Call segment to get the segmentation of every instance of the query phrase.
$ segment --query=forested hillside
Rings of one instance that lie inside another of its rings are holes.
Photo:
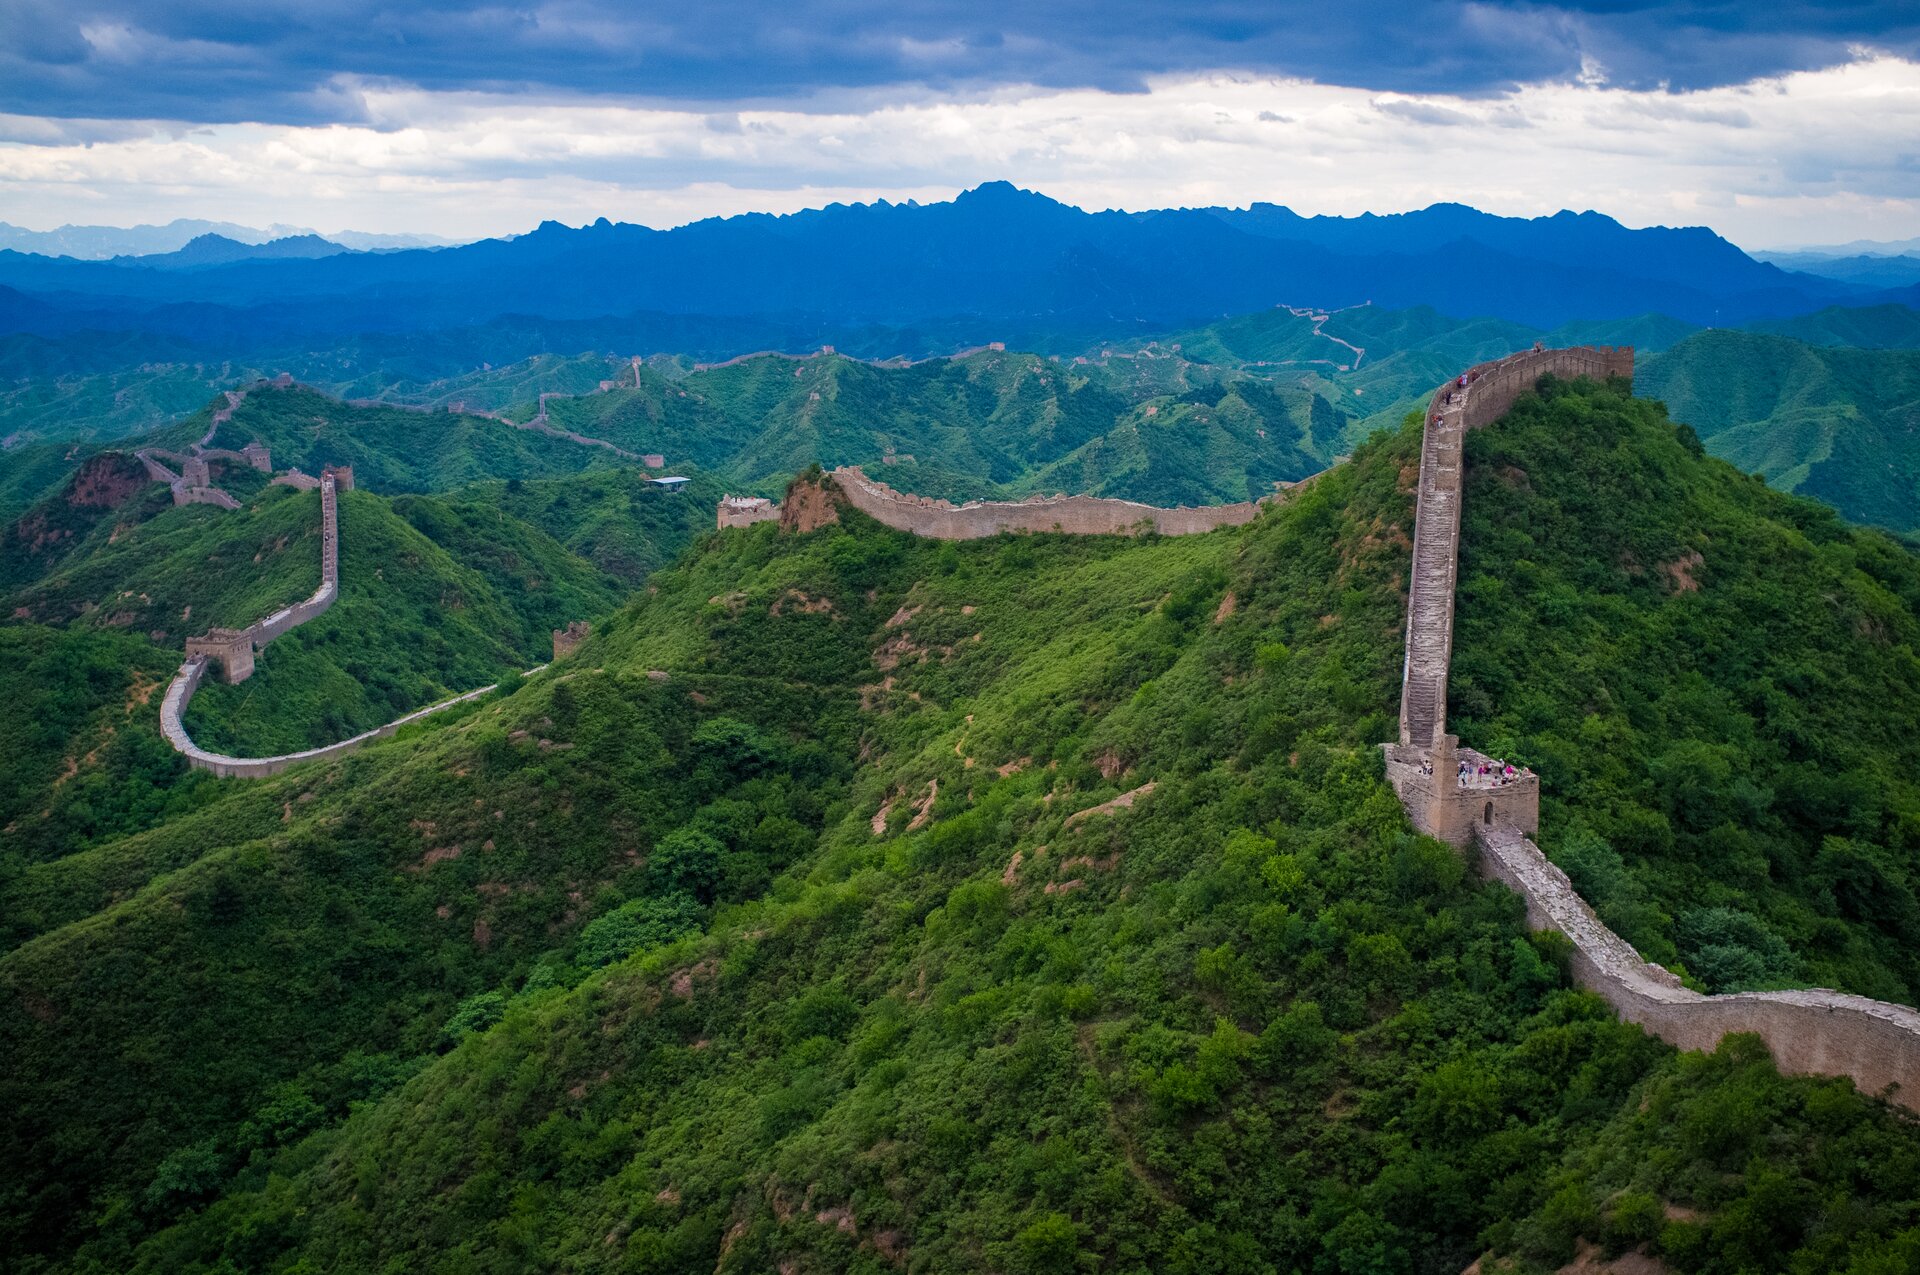
[[[216,625],[242,627],[312,593],[319,580],[320,520],[317,494],[255,483],[241,510],[171,505],[164,485],[151,482],[131,458],[102,454],[54,494],[0,530],[0,605],[10,617],[0,687],[26,709],[3,731],[17,759],[0,791],[0,824],[9,831],[8,861],[55,857],[105,836],[137,831],[202,791],[158,733],[158,695],[179,663],[185,640]],[[355,491],[341,496],[343,589],[332,612],[274,643],[251,679],[235,687],[209,682],[192,703],[188,727],[205,746],[256,756],[334,742],[452,694],[482,686],[548,659],[551,630],[606,612],[710,523],[713,492],[670,494],[650,487],[639,472],[609,471],[592,479],[552,484],[494,483],[436,498]]]
[[[0,961],[0,1086],[4,1245],[24,1271],[1272,1270],[1458,1272],[1486,1251],[1552,1270],[1589,1242],[1689,1271],[1899,1269],[1915,1250],[1920,1132],[1844,1082],[1780,1077],[1739,1038],[1711,1057],[1676,1055],[1567,984],[1564,944],[1526,931],[1519,901],[1446,847],[1413,836],[1379,769],[1394,722],[1418,433],[1410,424],[1246,528],[1181,539],[1036,536],[938,544],[883,530],[853,511],[804,536],[767,524],[708,538],[609,618],[574,656],[502,695],[341,761],[220,789],[198,809],[0,879],[16,945]],[[1738,948],[1879,994],[1903,978],[1897,901],[1912,871],[1910,764],[1886,734],[1915,713],[1916,570],[1903,549],[1727,469],[1620,387],[1553,387],[1471,442],[1454,718],[1545,776],[1549,846],[1608,909],[1635,905],[1651,955],[1664,935],[1696,977],[1740,979]],[[1832,706],[1790,715],[1780,686]]]
[[[1636,380],[1644,393],[1668,401],[1674,417],[1694,425],[1710,451],[1780,487],[1825,501],[1853,520],[1909,533],[1920,527],[1920,350],[1828,347],[1774,335],[1713,331],[1698,334],[1644,365]]]

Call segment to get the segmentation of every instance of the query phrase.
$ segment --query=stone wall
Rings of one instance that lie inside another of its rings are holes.
[[[303,601],[282,609],[244,629],[211,628],[206,635],[187,639],[185,663],[175,677],[162,710],[162,729],[174,746],[192,760],[196,752],[180,720],[210,661],[219,660],[227,683],[243,682],[253,673],[255,651],[330,608],[338,594],[338,525],[336,492],[331,472],[320,481],[322,516],[321,582],[315,592]]]
[[[1423,440],[1399,743],[1384,745],[1386,775],[1417,830],[1462,847],[1478,844],[1481,872],[1508,885],[1523,898],[1532,928],[1558,930],[1572,941],[1574,982],[1604,998],[1622,1017],[1681,1049],[1712,1049],[1730,1032],[1755,1032],[1783,1071],[1849,1077],[1860,1088],[1920,1111],[1920,1011],[1824,989],[1708,996],[1687,989],[1673,973],[1645,961],[1583,902],[1564,873],[1528,838],[1538,830],[1539,779],[1531,775],[1492,789],[1457,782],[1455,759],[1481,760],[1444,731],[1458,545],[1464,431],[1496,422],[1542,375],[1632,377],[1633,351],[1601,347],[1553,351],[1537,349],[1477,367],[1437,391],[1428,405]]]
[[[288,754],[262,758],[239,758],[207,751],[196,746],[184,726],[184,715],[214,656],[237,659],[239,651],[245,651],[246,673],[227,680],[240,681],[251,672],[254,651],[327,610],[337,598],[339,581],[337,486],[352,487],[351,467],[327,467],[318,481],[322,503],[321,584],[310,598],[279,611],[244,630],[211,630],[208,635],[187,641],[187,658],[169,686],[161,708],[161,731],[172,747],[187,758],[191,767],[209,771],[222,778],[271,776],[302,762],[326,759],[349,752],[376,738],[387,737],[409,723],[494,691],[497,683],[447,699],[335,744]],[[588,626],[576,622],[566,632],[584,635]],[[562,635],[556,630],[556,648]]]
[[[494,691],[498,683],[466,693],[416,711],[370,731],[330,745],[294,753],[263,758],[238,758],[206,751],[195,745],[181,724],[186,705],[196,690],[206,667],[203,661],[188,661],[170,685],[162,708],[162,731],[172,746],[186,756],[192,768],[206,770],[221,778],[261,778],[275,775],[296,764],[340,756],[374,739],[389,736],[412,722]]]
[[[931,538],[958,540],[990,537],[1003,531],[1130,535],[1145,527],[1166,535],[1195,534],[1251,522],[1265,505],[1284,499],[1313,480],[1309,478],[1273,498],[1227,505],[1163,509],[1132,501],[1084,496],[1033,497],[1021,502],[969,502],[959,505],[943,500],[904,494],[868,477],[858,466],[836,468],[830,476],[851,505],[887,526]]]
[[[1507,413],[1515,400],[1545,376],[1602,378],[1633,375],[1634,353],[1631,347],[1577,347],[1552,350],[1537,348],[1477,366],[1434,391],[1426,411],[1416,517],[1414,565],[1410,584],[1400,731],[1401,743],[1425,748],[1444,736],[1452,634],[1465,431],[1490,424]]]
[[[1711,1050],[1730,1032],[1753,1032],[1762,1038],[1783,1072],[1848,1076],[1864,1092],[1877,1094],[1895,1085],[1891,1100],[1920,1111],[1920,1011],[1824,989],[1706,996],[1686,988],[1669,970],[1643,960],[1633,948],[1603,924],[1579,896],[1564,873],[1516,828],[1497,822],[1473,827],[1484,873],[1511,886],[1525,901],[1530,926],[1563,932],[1573,944],[1573,981],[1605,999],[1621,1016],[1680,1049]]]
[[[780,520],[780,509],[778,504],[765,498],[723,495],[718,503],[716,514],[717,528],[743,527],[762,522]]]

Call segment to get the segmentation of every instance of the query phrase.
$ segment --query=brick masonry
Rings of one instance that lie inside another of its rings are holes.
[[[1862,1090],[1920,1111],[1920,1011],[1826,989],[1708,996],[1688,989],[1670,972],[1645,960],[1598,917],[1529,837],[1538,831],[1539,779],[1531,774],[1499,788],[1463,787],[1455,780],[1457,759],[1480,760],[1444,730],[1458,546],[1463,432],[1497,421],[1543,375],[1632,378],[1633,351],[1602,348],[1531,351],[1469,370],[1464,388],[1457,380],[1437,390],[1428,407],[1423,440],[1399,740],[1383,746],[1387,776],[1417,830],[1461,847],[1477,845],[1481,871],[1522,895],[1531,927],[1558,930],[1572,942],[1574,982],[1604,998],[1622,1017],[1681,1049],[1711,1050],[1730,1032],[1751,1032],[1762,1038],[1782,1071],[1848,1077]]]

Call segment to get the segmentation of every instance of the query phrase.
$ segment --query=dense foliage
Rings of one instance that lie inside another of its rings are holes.
[[[1182,539],[1019,537],[941,545],[882,530],[855,513],[803,537],[766,525],[708,537],[557,667],[472,710],[338,763],[239,786],[148,831],[44,863],[10,883],[6,912],[31,919],[0,971],[16,1013],[0,1021],[4,1243],[21,1269],[125,1271],[858,1269],[1459,1271],[1487,1248],[1550,1269],[1586,1243],[1658,1254],[1676,1270],[1888,1269],[1912,1248],[1920,1133],[1843,1082],[1783,1078],[1742,1038],[1709,1057],[1679,1057],[1567,985],[1564,943],[1526,932],[1517,899],[1410,831],[1381,778],[1375,745],[1393,730],[1416,434],[1391,435],[1250,528]],[[1631,643],[1679,631],[1706,665],[1814,652],[1867,681],[1795,727],[1838,786],[1880,778],[1841,722],[1876,693],[1886,722],[1914,691],[1882,682],[1919,610],[1899,550],[1706,460],[1648,406],[1589,385],[1556,388],[1473,440],[1454,715],[1465,733],[1543,765],[1552,851],[1575,868],[1610,862],[1644,902],[1719,843],[1685,821],[1747,789],[1707,787],[1688,771],[1705,747],[1730,765],[1751,759],[1646,698],[1655,684],[1710,705],[1712,678]],[[1708,949],[1819,896],[1786,876],[1679,928]],[[1640,759],[1682,784],[1668,848],[1612,845],[1668,792],[1617,782]],[[1698,592],[1672,591],[1668,538],[1708,533]],[[1816,596],[1848,590],[1835,615],[1755,605],[1759,578]],[[1585,545],[1562,527],[1601,503]],[[1584,676],[1625,699],[1613,716]]]
[[[1916,412],[1920,412],[1920,349],[1830,348],[1819,343],[1820,332],[1807,333],[1812,343],[1787,336],[1713,330],[1700,333],[1646,364],[1637,378],[1642,393],[1667,401],[1675,417],[1694,426],[1710,452],[1764,477],[1776,487],[1825,500],[1850,519],[1907,533],[1920,529],[1920,446],[1915,443]],[[1835,320],[1875,312],[1842,312]]]

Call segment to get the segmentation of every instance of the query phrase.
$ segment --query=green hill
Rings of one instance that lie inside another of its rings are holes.
[[[1920,420],[1920,350],[1827,348],[1780,336],[1715,330],[1701,333],[1643,364],[1635,379],[1642,392],[1668,401],[1675,418],[1693,425],[1709,450],[1785,489],[1825,500],[1851,519],[1908,532],[1920,527],[1920,451],[1914,439]]]
[[[1460,1270],[1488,1250],[1553,1270],[1587,1240],[1688,1271],[1898,1269],[1920,1189],[1920,1132],[1843,1082],[1781,1077],[1740,1038],[1710,1057],[1675,1055],[1567,984],[1564,943],[1526,932],[1519,900],[1408,827],[1379,770],[1397,696],[1416,431],[1402,429],[1248,527],[1192,538],[1011,537],[944,545],[885,531],[855,513],[806,536],[764,525],[707,539],[610,618],[571,660],[451,719],[331,764],[237,785],[155,827],[0,876],[16,946],[0,960],[0,1101],[7,1109],[0,1243],[28,1270],[861,1270]],[[1705,458],[1651,406],[1585,385],[1555,388],[1472,441],[1454,717],[1476,740],[1538,763],[1547,781],[1549,847],[1609,910],[1671,939],[1697,977],[1740,977],[1779,955],[1868,991],[1905,976],[1899,894],[1913,870],[1911,760],[1885,733],[1914,714],[1915,565],[1903,549]]]
[[[612,610],[621,592],[614,582],[573,556],[544,533],[479,509],[450,507],[425,497],[384,498],[355,490],[341,495],[341,586],[339,600],[326,613],[274,642],[258,662],[255,674],[239,686],[209,681],[194,698],[184,721],[195,742],[211,750],[255,757],[293,751],[344,739],[438,700],[497,681],[549,658],[552,628]],[[318,514],[304,555],[318,572]],[[251,613],[253,620],[306,594],[297,592]],[[474,551],[484,536],[485,557]]]
[[[1813,345],[1857,347],[1875,349],[1920,349],[1920,312],[1904,305],[1890,304],[1870,307],[1831,307],[1811,315],[1779,320],[1756,321],[1745,326],[1751,331],[1787,336]]]
[[[15,727],[27,758],[0,799],[0,825],[37,806],[49,822],[14,829],[28,857],[151,823],[169,803],[153,793],[181,781],[183,768],[158,736],[155,689],[171,677],[186,638],[215,625],[244,626],[312,592],[319,583],[319,495],[261,486],[238,512],[202,505],[178,507],[127,458],[108,454],[93,461],[61,492],[0,531],[0,604],[10,618],[0,629],[13,644],[0,672],[0,687],[38,707]],[[629,532],[623,579],[599,569],[540,530],[470,492],[456,504],[418,495],[388,499],[359,490],[341,495],[343,592],[332,611],[272,645],[252,679],[236,687],[209,683],[194,700],[187,722],[198,743],[256,756],[326,743],[375,726],[447,695],[486,684],[548,658],[551,629],[609,611],[649,567],[695,534],[684,513]],[[678,497],[649,491],[658,504]]]

